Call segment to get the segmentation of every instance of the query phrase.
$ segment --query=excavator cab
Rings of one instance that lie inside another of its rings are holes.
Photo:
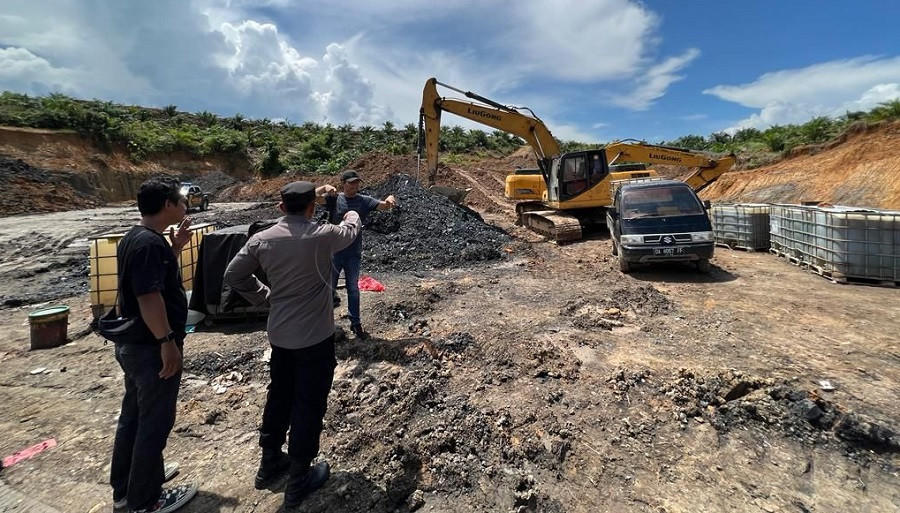
[[[555,202],[561,202],[570,200],[596,186],[609,175],[609,167],[606,157],[605,150],[590,150],[564,154],[553,160],[550,170],[550,175],[547,181],[550,186],[547,193],[547,200]]]

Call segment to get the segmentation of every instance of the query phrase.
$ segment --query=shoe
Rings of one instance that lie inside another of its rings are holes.
[[[362,328],[361,324],[351,324],[351,330],[358,339],[364,340],[369,338],[369,334]]]
[[[265,449],[264,447],[260,466],[255,478],[255,488],[259,490],[265,489],[284,474],[289,468],[291,462],[289,456],[280,450]]]
[[[164,466],[164,482],[170,481],[173,477],[179,473],[179,465],[176,461],[171,463],[166,463]],[[123,497],[122,499],[118,500],[114,500],[113,507],[114,511],[119,510],[123,510],[127,509],[127,497]]]
[[[192,499],[197,494],[197,486],[193,484],[189,484],[163,490],[157,502],[153,505],[144,509],[136,510],[132,513],[170,513],[179,509]]]
[[[285,491],[283,508],[293,508],[297,506],[309,495],[320,488],[330,478],[330,467],[327,462],[321,462],[311,467],[307,464],[300,464],[295,461],[291,462],[290,476]]]

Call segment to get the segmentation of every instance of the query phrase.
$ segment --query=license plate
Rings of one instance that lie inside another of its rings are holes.
[[[684,252],[684,248],[680,247],[669,247],[667,248],[656,248],[652,251],[654,255],[672,255],[681,254]]]

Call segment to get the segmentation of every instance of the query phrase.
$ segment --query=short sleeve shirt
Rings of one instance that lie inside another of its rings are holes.
[[[347,211],[355,211],[359,215],[361,223],[364,225],[370,212],[376,209],[381,202],[377,199],[368,195],[358,194],[351,198],[347,198],[342,192],[334,196],[327,197],[326,202],[328,209],[332,214],[330,221],[333,225],[340,223]],[[345,249],[335,255],[346,254],[351,254],[360,255],[362,252],[362,230],[353,243]]]
[[[120,315],[128,317],[141,315],[137,297],[156,291],[160,292],[164,301],[169,325],[179,342],[184,339],[188,307],[180,268],[176,257],[171,247],[162,235],[148,228],[139,225],[132,228],[119,243],[117,249],[117,260],[119,268],[119,291],[122,308]]]

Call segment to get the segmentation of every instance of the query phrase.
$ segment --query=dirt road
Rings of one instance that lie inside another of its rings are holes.
[[[140,215],[134,205],[40,214],[0,217],[0,307],[17,306],[32,304],[81,293],[87,290],[89,236],[113,233],[123,233],[139,219]],[[255,205],[250,203],[216,203],[208,212],[192,212],[189,215],[195,224],[214,220],[230,212],[244,210]]]
[[[602,236],[566,246],[548,244],[513,228],[500,213],[484,215],[514,235],[503,261],[461,269],[375,276],[388,290],[363,294],[363,318],[375,338],[367,342],[343,339],[321,447],[335,474],[322,490],[303,504],[302,511],[357,512],[429,511],[670,512],[893,512],[900,509],[900,354],[896,335],[900,322],[900,290],[835,284],[768,254],[717,250],[710,276],[677,265],[623,275],[616,270],[609,243]],[[0,456],[54,437],[60,445],[3,471],[2,480],[12,489],[62,511],[108,511],[108,462],[122,384],[110,347],[88,331],[87,294],[62,299],[74,309],[68,332],[77,336],[70,344],[53,350],[28,351],[27,308],[0,308]],[[185,512],[277,511],[282,494],[252,489],[258,454],[255,434],[267,383],[264,325],[257,321],[200,327],[186,342],[186,368],[177,421],[166,454],[184,469],[176,481],[199,481],[201,492]],[[25,255],[3,224],[2,260],[26,262],[75,243],[45,241],[49,229],[31,236],[44,249]],[[5,274],[7,290],[30,287],[31,279]],[[34,218],[33,226],[62,226],[67,222],[51,215]],[[93,213],[104,222],[119,222],[114,210]],[[819,381],[828,380],[836,389],[824,392]]]

